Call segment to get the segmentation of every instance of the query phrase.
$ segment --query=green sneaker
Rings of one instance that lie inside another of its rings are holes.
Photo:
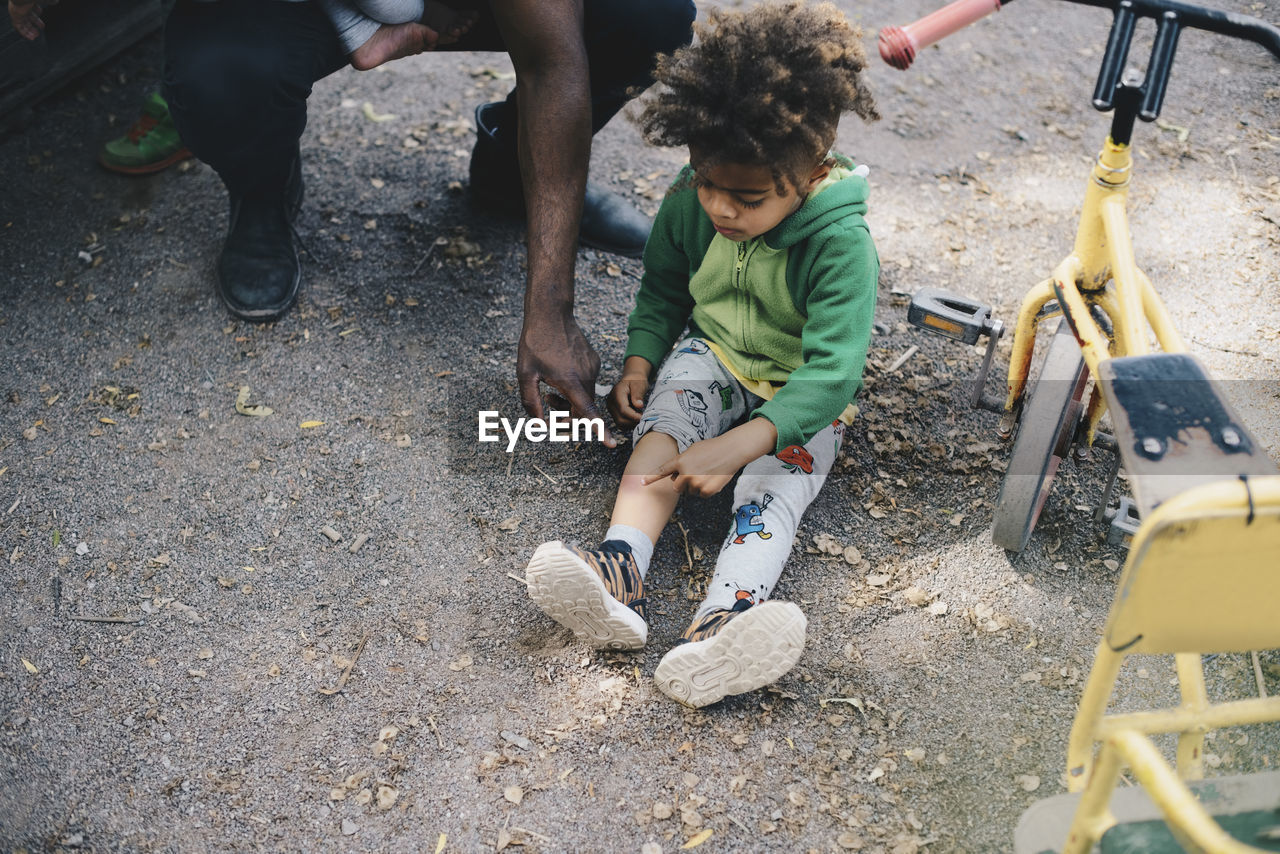
[[[99,155],[99,163],[107,169],[119,173],[133,175],[149,174],[161,171],[171,165],[192,156],[190,151],[184,146],[175,127],[166,102],[159,93],[151,93],[144,101],[140,117],[125,135],[105,143]]]

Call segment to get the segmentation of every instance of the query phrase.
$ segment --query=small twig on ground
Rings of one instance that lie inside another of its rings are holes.
[[[335,688],[322,688],[318,689],[319,693],[326,695],[331,695],[339,693],[344,687],[348,680],[364,648],[369,636],[367,632],[365,632],[358,644],[351,660],[347,667],[341,675]]]
[[[515,574],[509,572],[505,574],[510,578],[519,582],[527,586],[529,582],[525,579],[515,575]]]
[[[735,824],[739,827],[750,836],[754,837],[753,832],[748,828],[739,820],[735,816],[729,815],[729,819]]]
[[[918,346],[913,344],[900,356],[896,359],[886,371],[886,373],[892,373],[896,371],[918,352]]]
[[[550,843],[551,839],[548,837],[533,831],[520,827],[510,827],[511,831],[524,834],[535,838],[545,843]]]
[[[687,530],[679,520],[675,521],[682,534],[687,563],[687,571],[691,574],[693,571],[693,561],[688,539],[688,534]]]
[[[436,246],[435,242],[434,240],[409,274],[407,278],[411,278],[417,274],[423,265],[429,258],[432,254]]]
[[[548,481],[554,485],[555,485],[559,482],[557,480],[548,474],[535,464],[532,464],[532,467],[545,477]]]
[[[1260,698],[1267,698],[1268,694],[1266,689],[1262,670],[1259,657],[1256,651],[1250,651],[1253,670]]]
[[[68,615],[68,619],[76,621],[102,623],[129,624],[137,624],[141,623],[141,618],[117,617],[98,616],[88,615]]]
[[[1256,357],[1266,358],[1259,353],[1254,351],[1239,350],[1217,346],[1191,336],[1190,340],[1197,345],[1221,352]]]
[[[430,728],[437,740],[438,747],[442,749],[445,747],[439,732],[437,728],[433,717],[428,716],[427,720]]]

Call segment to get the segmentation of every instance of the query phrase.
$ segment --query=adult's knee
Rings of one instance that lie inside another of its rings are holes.
[[[166,77],[171,110],[180,127],[218,128],[240,125],[265,109],[264,102],[278,84],[269,59],[245,51],[236,45],[215,44],[196,47],[192,50],[171,58]]]

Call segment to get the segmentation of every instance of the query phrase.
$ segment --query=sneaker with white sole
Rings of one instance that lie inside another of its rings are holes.
[[[773,683],[796,665],[804,648],[807,620],[795,603],[767,601],[741,611],[713,610],[695,621],[684,634],[678,644],[663,657],[654,673],[656,685],[667,696],[690,707],[699,708],[716,702],[727,696],[747,692]]]
[[[594,647],[613,649],[640,649],[646,644],[647,636],[643,582],[628,544],[612,540],[603,543],[600,550],[588,551],[554,541],[542,544],[535,552],[526,570],[526,579],[529,595],[541,610],[557,622],[573,631],[576,637]]]

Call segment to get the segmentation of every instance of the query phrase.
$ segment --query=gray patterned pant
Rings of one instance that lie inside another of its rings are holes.
[[[838,452],[844,425],[834,422],[814,435],[805,446],[793,445],[776,454],[764,455],[745,466],[734,485],[734,519],[718,556],[714,574],[697,617],[713,609],[742,610],[770,597],[791,549],[800,519],[822,486]],[[652,429],[672,437],[682,453],[693,443],[722,434],[745,419],[763,400],[747,391],[699,338],[689,337],[663,361],[632,440],[637,441]]]

